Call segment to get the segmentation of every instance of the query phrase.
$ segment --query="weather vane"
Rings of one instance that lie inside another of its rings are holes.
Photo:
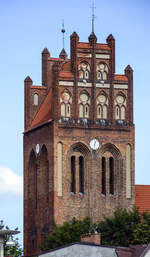
[[[94,27],[95,15],[94,11],[96,8],[94,4],[94,1],[93,1],[92,5],[91,9],[92,7],[92,33],[94,33]]]
[[[62,41],[63,39],[63,50],[64,48],[64,35],[65,31],[64,26],[64,19],[62,22],[62,30],[61,31],[63,35]]]

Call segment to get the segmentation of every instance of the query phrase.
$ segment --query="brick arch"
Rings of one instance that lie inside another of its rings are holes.
[[[89,65],[89,73],[91,70],[91,66],[89,62],[84,58],[78,63],[78,69],[79,67],[79,66],[85,63],[88,67]]]
[[[108,143],[104,145],[103,145],[100,150],[99,154],[102,156],[105,152],[110,152],[113,156],[115,159],[121,159],[122,157],[120,150],[114,145],[114,144]]]
[[[28,250],[29,252],[33,252],[36,250],[37,244],[37,240],[35,216],[35,211],[37,207],[37,164],[35,151],[32,149],[29,156],[28,171],[28,184],[27,182],[28,188],[28,199],[27,212],[27,216],[30,217],[28,224],[27,230],[28,236],[27,238],[28,242],[29,249]]]
[[[48,234],[49,228],[49,186],[49,169],[48,152],[47,148],[45,144],[43,144],[41,150],[39,160],[39,164],[38,183],[38,208],[39,212],[38,214],[40,222],[39,223],[39,234],[40,242],[42,245],[43,239],[43,232],[47,232]]]
[[[84,143],[80,142],[76,142],[75,144],[71,145],[69,150],[68,153],[70,155],[75,152],[79,152],[84,156],[89,155],[91,153],[88,147]]]
[[[31,197],[32,201],[32,205],[35,205],[34,201],[36,188],[37,186],[36,180],[37,178],[37,171],[36,156],[35,151],[32,149],[30,153],[28,167],[28,194],[30,199]]]

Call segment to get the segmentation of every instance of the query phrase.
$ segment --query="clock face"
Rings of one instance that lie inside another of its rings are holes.
[[[98,149],[100,145],[99,141],[95,138],[90,141],[90,145],[91,149],[96,150]]]

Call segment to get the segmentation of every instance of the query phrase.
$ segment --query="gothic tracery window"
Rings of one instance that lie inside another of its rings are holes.
[[[114,178],[114,157],[112,157],[111,153],[108,152],[102,156],[101,161],[101,193],[104,195],[106,195],[106,190],[110,195],[114,195],[114,181],[115,183]],[[106,189],[107,186],[107,191]]]
[[[70,160],[71,174],[70,173],[71,180],[70,189],[71,193],[75,194],[78,193],[84,193],[84,157],[79,153],[74,153],[74,155],[72,155]]]
[[[65,90],[61,95],[60,99],[61,107],[61,117],[63,117],[67,118],[71,117],[71,110],[72,98],[70,92],[67,90]]]
[[[79,101],[79,118],[88,119],[89,117],[90,102],[90,98],[87,92],[85,91],[84,91],[80,94]]]
[[[97,100],[97,119],[107,119],[108,113],[108,99],[105,93],[103,92],[102,92],[98,95]]]
[[[85,80],[89,79],[90,70],[90,66],[87,62],[83,62],[81,63],[80,63],[78,67],[79,73],[79,79],[81,79]]]
[[[125,120],[126,112],[126,99],[124,95],[120,93],[121,94],[118,94],[115,100],[115,119],[118,120]]]
[[[102,62],[103,63],[99,63],[97,66],[97,80],[104,80],[104,81],[108,79],[108,68],[107,64]]]

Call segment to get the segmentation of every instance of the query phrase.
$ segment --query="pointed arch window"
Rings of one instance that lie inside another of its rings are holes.
[[[97,65],[97,80],[104,80],[104,81],[108,79],[108,67],[106,63],[99,63],[99,65]]]
[[[114,161],[113,157],[110,157],[109,160],[109,190],[111,195],[115,194],[114,193]]]
[[[90,106],[90,98],[87,92],[86,91],[82,91],[81,95],[80,93],[79,102],[79,118],[83,118],[85,119],[89,118]]]
[[[104,195],[106,195],[106,161],[105,157],[102,157],[101,164],[102,176],[101,180],[102,188],[101,193]]]
[[[123,105],[121,108],[121,120],[125,120],[125,107]]]
[[[75,194],[76,192],[76,176],[75,178],[76,172],[76,163],[75,165],[76,160],[75,156],[71,156],[71,192]]]
[[[102,118],[102,114],[101,105],[98,105],[97,108],[97,118],[100,119]]]
[[[103,118],[106,119],[107,119],[107,106],[105,104],[103,107]]]
[[[80,156],[79,159],[79,191],[80,193],[84,193],[84,160],[83,156]]]
[[[72,117],[71,116],[71,107],[72,99],[71,95],[68,90],[65,90],[61,95],[60,101],[61,105],[60,111],[61,115],[61,117],[68,118]]]
[[[35,93],[33,97],[33,101],[35,106],[38,106],[39,97],[37,93]]]
[[[120,119],[120,110],[119,106],[116,106],[116,119]]]
[[[79,73],[79,79],[89,79],[90,67],[89,63],[85,62],[81,62],[83,63],[80,63],[78,67]]]
[[[116,120],[125,120],[126,112],[126,99],[122,92],[120,92],[117,96],[115,102],[115,116]]]
[[[85,116],[84,114],[85,118],[89,118],[89,106],[87,105],[86,104],[84,110],[85,108]]]
[[[107,119],[108,114],[107,116],[107,114],[108,110],[107,112],[108,106],[108,98],[106,94],[104,93],[106,92],[101,92],[99,96],[98,94],[97,101],[97,118],[100,119]]]

